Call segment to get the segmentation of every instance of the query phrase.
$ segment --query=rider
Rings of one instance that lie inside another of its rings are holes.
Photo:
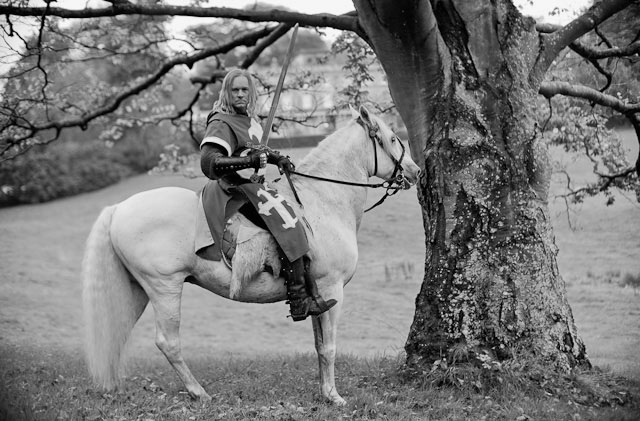
[[[265,168],[267,163],[277,165],[280,171],[291,171],[295,168],[289,158],[267,148],[255,148],[262,136],[262,129],[255,117],[257,94],[252,76],[246,70],[236,69],[229,72],[223,80],[219,96],[207,118],[207,126],[204,138],[201,143],[201,169],[208,178],[218,181],[219,185],[226,193],[235,198],[241,198],[247,203],[239,209],[249,220],[262,227],[267,227],[253,205],[245,198],[245,190],[238,187],[250,182],[249,177],[254,170]],[[324,312],[337,303],[334,299],[324,301],[318,292],[315,281],[308,276],[309,259],[306,255],[290,261],[281,249],[280,252],[291,315],[294,321],[304,320],[309,315],[315,316]],[[304,244],[306,252],[309,245]],[[302,233],[305,242],[307,237]],[[298,223],[298,229],[302,229]]]

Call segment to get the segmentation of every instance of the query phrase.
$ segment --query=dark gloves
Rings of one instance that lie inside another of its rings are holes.
[[[295,167],[288,156],[285,156],[281,155],[278,159],[276,163],[278,167],[281,174],[285,172],[289,173],[293,171],[295,171]]]
[[[280,174],[282,174],[286,171],[287,172],[295,171],[295,167],[288,156],[281,155],[278,151],[271,150],[269,149],[267,153],[268,159],[268,163],[278,166]]]

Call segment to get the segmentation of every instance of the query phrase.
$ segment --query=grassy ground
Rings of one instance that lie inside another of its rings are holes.
[[[634,406],[599,408],[629,397],[623,394],[599,401],[581,392],[561,394],[562,384],[551,389],[551,381],[541,380],[539,390],[520,389],[517,382],[500,388],[437,388],[437,381],[419,385],[404,382],[397,374],[401,351],[413,317],[414,300],[423,276],[424,240],[421,217],[414,190],[400,193],[366,215],[359,234],[360,260],[357,275],[347,287],[339,334],[338,388],[350,404],[342,409],[328,407],[318,400],[317,373],[310,322],[291,323],[284,304],[250,305],[228,301],[189,285],[185,287],[181,336],[186,359],[215,400],[211,408],[200,408],[185,397],[175,374],[154,346],[153,318],[148,309],[134,330],[130,353],[132,368],[123,393],[104,395],[95,391],[87,380],[81,357],[80,261],[86,234],[101,208],[139,191],[165,185],[179,185],[197,190],[205,180],[140,176],[103,190],[45,204],[0,210],[0,408],[0,418],[23,416],[27,419],[309,419],[369,418],[387,419],[572,419],[633,419]],[[602,376],[623,375],[632,380],[640,380],[640,322],[640,293],[621,285],[626,274],[640,275],[639,204],[620,198],[614,207],[606,208],[601,199],[587,200],[571,221],[578,229],[569,228],[562,202],[552,202],[551,209],[559,250],[558,261],[577,326],[593,363],[605,369]],[[589,374],[583,382],[586,386],[598,384]],[[371,192],[370,202],[377,200],[379,192]]]
[[[192,359],[190,364],[212,396],[212,402],[205,406],[190,399],[169,367],[153,358],[149,360],[137,359],[123,389],[113,393],[98,392],[90,386],[79,355],[38,349],[25,351],[6,347],[0,369],[3,381],[0,390],[0,419],[21,420],[325,420],[352,419],[407,420],[637,420],[638,403],[630,403],[629,390],[639,390],[638,385],[627,385],[607,374],[596,373],[580,374],[565,378],[541,377],[527,384],[505,370],[487,375],[474,370],[437,372],[423,375],[421,383],[408,378],[399,357],[369,358],[341,355],[337,363],[339,375],[337,385],[349,403],[344,407],[337,407],[324,403],[317,392],[315,357],[309,354],[299,354],[218,361],[203,357]],[[604,394],[596,388],[603,384],[616,384]]]

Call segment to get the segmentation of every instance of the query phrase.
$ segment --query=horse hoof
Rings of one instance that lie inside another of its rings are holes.
[[[332,396],[325,397],[329,403],[336,406],[345,406],[347,402],[339,395],[332,395]]]
[[[198,393],[190,393],[191,398],[196,401],[198,401],[204,405],[208,404],[212,401],[212,397],[207,393],[203,390]]]
[[[198,398],[199,406],[204,407],[202,408],[207,407],[211,404],[212,400],[212,397],[209,395],[205,393],[206,394],[202,395]]]

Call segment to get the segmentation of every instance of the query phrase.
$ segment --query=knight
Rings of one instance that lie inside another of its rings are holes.
[[[270,189],[263,189],[264,177],[255,177],[254,171],[265,168],[267,164],[276,165],[281,173],[296,170],[289,157],[269,148],[257,147],[262,136],[262,128],[255,117],[257,94],[254,80],[250,73],[241,69],[233,69],[223,79],[219,96],[207,118],[206,132],[200,146],[201,170],[210,180],[216,180],[218,185],[225,195],[223,208],[227,216],[236,209],[255,224],[270,231],[278,244],[282,268],[281,273],[285,279],[288,302],[292,319],[298,321],[321,314],[336,304],[336,300],[324,300],[320,295],[315,281],[309,274],[310,261],[308,256],[309,246],[304,228],[300,222],[291,218],[282,230],[267,216],[268,212],[259,212],[260,203],[259,196],[265,196]],[[293,211],[286,202],[281,204],[293,215]]]

